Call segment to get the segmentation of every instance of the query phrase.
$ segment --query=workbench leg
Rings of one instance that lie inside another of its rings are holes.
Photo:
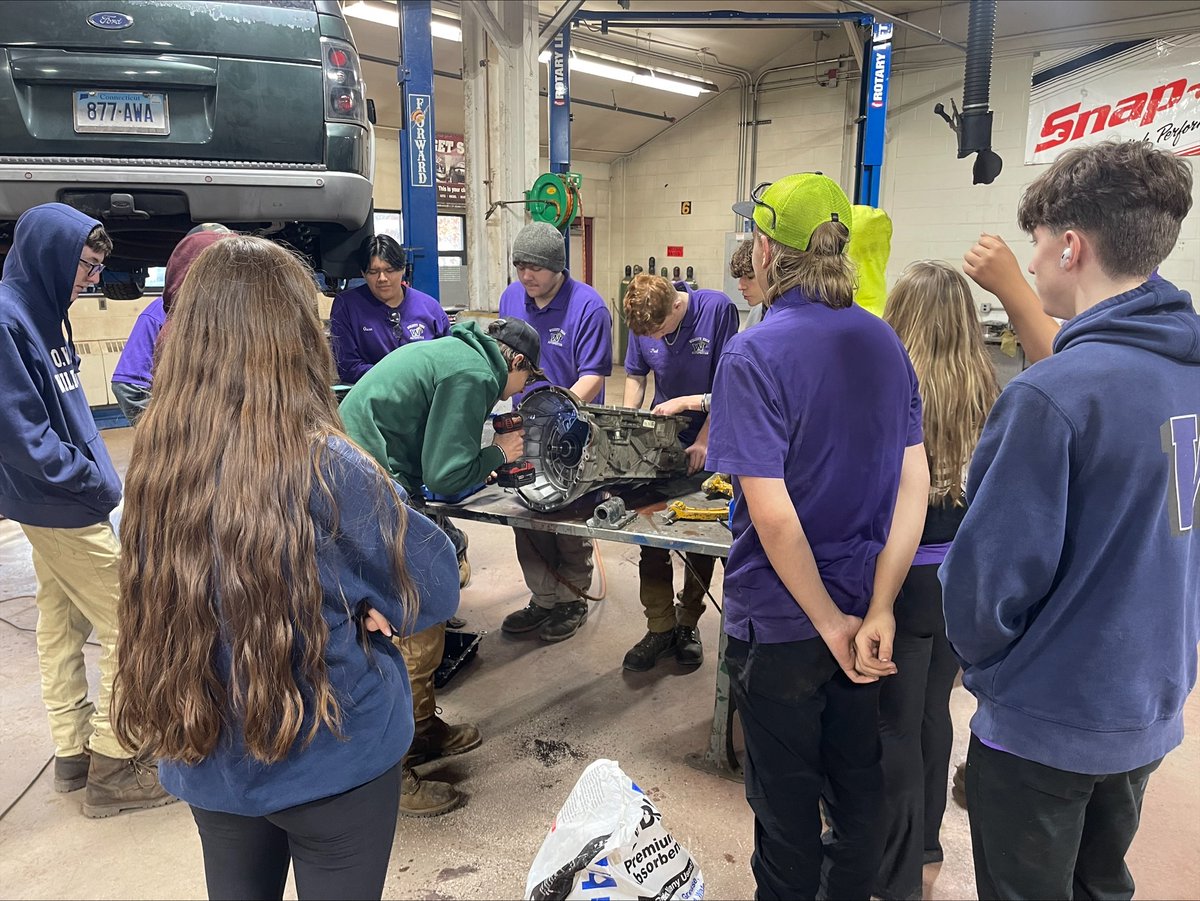
[[[727,639],[723,627],[723,614],[722,617],[718,655],[714,712],[707,750],[702,753],[693,753],[685,756],[685,762],[694,768],[735,781],[742,781],[745,776],[735,753],[733,743],[733,719],[735,707],[730,688],[729,674],[725,658]]]

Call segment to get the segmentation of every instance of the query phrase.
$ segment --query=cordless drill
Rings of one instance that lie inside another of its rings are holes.
[[[536,475],[536,469],[533,463],[522,459],[506,463],[497,468],[496,484],[503,488],[516,488],[534,482]],[[500,434],[509,433],[520,430],[523,425],[522,417],[516,412],[495,415],[493,419],[493,426],[496,433]]]

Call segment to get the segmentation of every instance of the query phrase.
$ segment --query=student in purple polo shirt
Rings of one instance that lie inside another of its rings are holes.
[[[673,283],[659,276],[643,274],[632,279],[623,302],[630,331],[625,367],[624,407],[640,408],[645,398],[647,373],[654,372],[655,406],[677,397],[711,392],[716,363],[729,338],[738,331],[739,318],[736,306],[724,292],[706,289],[693,290],[684,282]],[[714,556],[688,553],[683,589],[676,609],[671,556],[667,550],[642,546],[639,560],[640,598],[647,618],[648,632],[624,657],[623,668],[634,672],[652,668],[660,658],[673,652],[679,664],[696,668],[704,658],[697,623],[705,608],[704,596],[710,584],[715,561]],[[686,449],[689,475],[703,468],[707,447],[709,427],[707,412],[685,412],[690,422],[678,438]]]
[[[153,353],[156,339],[166,320],[166,314],[163,308],[163,297],[159,296],[146,306],[138,316],[127,339],[111,379],[112,392],[123,414],[132,427],[144,411],[150,400]]]
[[[511,258],[519,279],[508,286],[500,297],[499,316],[527,321],[538,331],[541,343],[541,365],[550,383],[570,390],[585,403],[604,403],[604,380],[612,370],[612,319],[605,302],[592,287],[574,280],[565,269],[566,255],[563,235],[547,223],[534,222],[521,229],[514,242]],[[542,640],[553,642],[569,639],[587,619],[588,607],[584,596],[592,581],[592,544],[589,539],[516,528],[515,533],[517,553],[531,597],[527,606],[506,616],[501,628],[510,634],[537,631]],[[525,393],[513,397],[516,406]]]
[[[360,252],[360,266],[366,284],[343,292],[336,297],[331,308],[330,333],[339,379],[346,384],[354,384],[376,363],[393,350],[410,342],[437,338],[448,334],[450,327],[448,316],[434,298],[402,283],[407,262],[404,250],[388,235],[376,235],[366,241]]]
[[[733,540],[724,575],[726,661],[746,740],[746,795],[756,819],[752,868],[760,898],[869,898],[878,874],[884,836],[879,822],[883,793],[878,714],[878,678],[896,672],[890,660],[894,621],[891,607],[919,543],[929,488],[917,381],[902,344],[887,323],[853,303],[854,271],[845,254],[852,218],[850,203],[837,184],[822,175],[801,173],[755,189],[751,202],[733,208],[754,221],[753,267],[769,307],[769,324],[734,335],[720,358],[714,383],[707,469],[732,473],[735,489]],[[833,829],[833,844],[823,848],[818,804],[823,802]]]
[[[165,269],[163,293],[146,307],[139,315],[131,331],[111,378],[111,388],[121,410],[131,426],[135,425],[150,401],[154,352],[158,336],[166,322],[174,297],[178,292],[194,259],[213,242],[232,233],[230,229],[218,223],[204,223],[190,230],[172,252]]]

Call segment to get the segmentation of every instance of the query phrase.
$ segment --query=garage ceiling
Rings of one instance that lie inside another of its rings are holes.
[[[739,86],[739,75],[751,79],[776,66],[842,59],[844,68],[856,69],[845,30],[834,26],[817,31],[811,28],[783,27],[746,29],[681,27],[613,28],[605,35],[586,23],[572,30],[572,47],[706,79],[725,92]],[[693,98],[576,72],[571,81],[573,104],[572,156],[605,162],[636,149],[672,124],[720,95],[709,93]],[[1173,14],[1200,9],[1200,3],[1163,0],[1078,2],[1055,4],[1006,0],[997,6],[997,48],[1030,46],[1028,35],[1054,36],[1057,32],[1073,32],[1075,43],[1081,43],[1078,28],[1136,18],[1144,33],[1153,34],[1157,22]],[[375,101],[379,125],[396,128],[400,120],[399,90],[396,84],[397,28],[348,17],[363,60],[369,95]],[[463,132],[462,44],[435,37],[433,43],[435,70],[435,125],[439,132]],[[960,45],[966,43],[967,0],[876,0],[871,5],[897,21],[916,20],[924,28]],[[962,60],[962,53],[926,33],[898,26],[895,47],[909,50],[896,58],[897,67],[922,59]],[[846,0],[740,0],[738,11],[825,13],[836,11],[863,11],[863,4]],[[722,0],[629,0],[630,12],[696,12],[722,8]],[[587,0],[585,11],[619,13],[622,7],[614,0]],[[435,15],[460,18],[460,3],[434,0]],[[544,24],[557,10],[561,0],[539,0],[539,13]],[[546,144],[546,123],[543,115],[541,142]],[[546,67],[542,65],[542,89],[546,88]],[[392,0],[371,0],[376,6]]]

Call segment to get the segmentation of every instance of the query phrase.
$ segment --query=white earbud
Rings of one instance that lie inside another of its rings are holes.
[[[1072,258],[1072,250],[1068,247],[1063,252],[1060,258],[1060,268],[1065,269]]]

